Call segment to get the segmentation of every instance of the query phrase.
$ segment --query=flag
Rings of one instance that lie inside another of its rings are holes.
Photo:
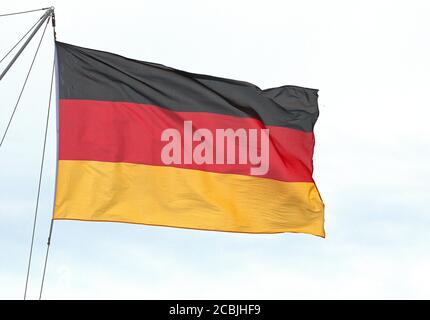
[[[313,170],[314,126],[318,116],[317,90],[295,86],[285,86],[262,90],[251,83],[182,71],[158,64],[129,59],[115,54],[56,42],[59,80],[59,119],[58,123],[59,139],[58,162],[54,219],[120,222],[219,231],[257,233],[298,232],[324,236],[324,205],[312,177]]]

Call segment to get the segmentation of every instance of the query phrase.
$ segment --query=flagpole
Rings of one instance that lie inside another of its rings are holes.
[[[51,8],[47,9],[40,19],[40,21],[37,25],[33,31],[21,47],[3,71],[0,76],[0,82],[24,50],[28,44],[41,27],[46,20],[47,19],[52,15],[53,15],[54,9],[52,6]]]
[[[52,233],[54,224],[54,219],[52,218],[51,220],[49,233],[47,243],[46,253],[45,256],[43,272],[42,278],[39,295],[39,300],[43,299],[42,298],[42,296],[44,284],[46,272],[48,259],[50,246],[51,242]]]
[[[55,92],[56,94],[56,146],[57,154],[56,158],[55,177],[55,184],[54,193],[56,191],[58,171],[59,150],[58,145],[59,141],[58,137],[59,131],[59,78],[59,74],[57,54],[56,46],[55,45],[54,60],[54,69],[56,82],[55,83],[56,88]],[[39,296],[39,300],[43,299],[42,298],[43,291],[48,260],[53,230],[54,224],[54,212],[55,208],[56,192],[54,195],[52,210],[52,215],[48,237],[44,263],[42,279],[40,289]],[[56,40],[56,29],[55,31],[56,24],[55,19],[55,15],[53,12],[52,19],[53,32],[54,40],[54,45]],[[51,85],[52,88],[52,82]]]

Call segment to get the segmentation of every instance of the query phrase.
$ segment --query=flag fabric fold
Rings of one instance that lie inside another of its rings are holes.
[[[54,219],[121,222],[207,230],[254,233],[301,232],[324,237],[324,205],[312,177],[314,140],[313,128],[318,117],[317,90],[295,86],[285,86],[263,90],[250,83],[181,71],[161,65],[130,59],[114,54],[56,42],[59,80],[59,146],[57,184]]]

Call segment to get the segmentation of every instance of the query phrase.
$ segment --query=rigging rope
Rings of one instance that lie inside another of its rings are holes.
[[[16,15],[21,14],[29,13],[39,11],[51,9],[48,7],[44,8],[37,9],[18,12],[9,13],[5,14],[0,14],[0,17]]]
[[[33,66],[38,53],[40,48],[40,46],[44,37],[47,26],[49,22],[50,18],[48,18],[41,37],[40,39],[35,53],[31,64],[27,74],[21,90],[11,116],[7,125],[4,133],[0,142],[0,149],[4,141],[8,131],[11,123],[15,114],[20,101],[26,85]]]
[[[49,115],[50,107],[50,103],[49,103],[47,116],[47,120],[45,130],[44,142],[41,162],[39,178],[37,196],[34,217],[32,234],[29,257],[27,269],[26,279],[24,295],[24,300],[25,300],[27,292],[29,276],[33,249],[35,233],[39,203],[41,186],[41,182],[43,171],[43,167],[45,155],[46,143]],[[47,22],[43,31],[43,33],[38,46],[33,62],[34,62],[36,56],[39,49],[45,33],[47,26],[49,23],[50,18],[48,18]],[[53,76],[51,76],[51,83],[50,96],[49,101],[51,100],[52,84],[52,80]],[[26,81],[28,79],[28,75],[27,77]]]
[[[36,22],[22,37],[6,54],[0,61],[0,63],[4,61],[4,60],[21,42],[35,27],[41,19],[40,17]]]

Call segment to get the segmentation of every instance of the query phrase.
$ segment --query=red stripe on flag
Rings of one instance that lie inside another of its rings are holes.
[[[202,128],[208,129],[215,135],[215,129],[270,129],[269,157],[269,171],[261,177],[291,182],[312,182],[312,159],[314,144],[314,136],[312,132],[305,132],[284,127],[270,126],[264,126],[261,121],[250,118],[242,118],[217,114],[200,112],[176,112],[155,106],[135,103],[85,100],[70,100],[60,99],[60,139],[59,160],[88,160],[110,162],[121,162],[165,166],[161,159],[161,150],[168,143],[160,140],[163,130],[171,128],[177,129],[183,135],[184,121],[192,121],[194,130]],[[250,168],[256,166],[251,164],[194,164],[169,165],[174,167],[200,170],[219,173],[250,175]],[[194,146],[200,142],[194,142]]]

